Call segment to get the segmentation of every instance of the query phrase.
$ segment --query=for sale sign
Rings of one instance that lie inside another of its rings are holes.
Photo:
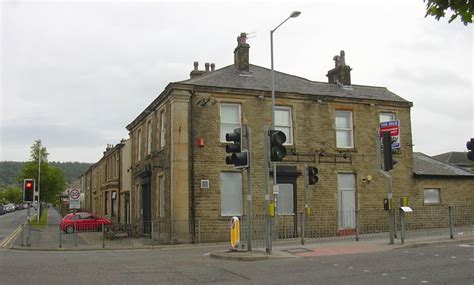
[[[399,120],[396,120],[392,121],[388,121],[380,123],[380,138],[382,138],[384,132],[390,132],[392,145],[392,149],[400,149],[400,122]]]

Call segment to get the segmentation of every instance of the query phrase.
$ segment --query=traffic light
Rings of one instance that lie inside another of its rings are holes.
[[[286,135],[281,131],[272,130],[271,132],[270,130],[270,153],[271,161],[282,161],[284,157],[285,157],[287,153],[286,148],[282,145],[285,143],[286,139]]]
[[[315,185],[318,181],[319,179],[317,175],[318,173],[318,168],[310,166],[309,168],[308,166],[308,184],[311,185]]]
[[[237,128],[231,133],[226,133],[226,141],[234,143],[226,145],[226,153],[233,153],[226,157],[226,164],[232,164],[236,168],[244,168],[248,166],[248,150],[242,150],[242,128]]]
[[[467,140],[466,146],[468,150],[467,155],[467,159],[473,161],[474,161],[474,152],[473,154],[474,148],[474,138],[471,138],[468,142]]]
[[[33,179],[24,179],[23,188],[23,201],[26,202],[33,202],[34,200],[35,182],[35,180]]]
[[[393,160],[392,153],[392,144],[390,132],[384,132],[383,135],[383,145],[384,165],[384,171],[388,171],[394,168],[392,167],[398,162],[395,160]]]

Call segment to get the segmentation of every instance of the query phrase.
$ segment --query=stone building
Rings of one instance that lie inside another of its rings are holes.
[[[129,199],[130,185],[130,142],[127,140],[122,140],[118,145],[108,145],[101,159],[87,170],[80,178],[82,182],[82,190],[85,194],[85,205],[84,210],[94,213],[98,215],[111,218],[113,222],[117,223],[130,222],[130,203]]]
[[[119,198],[120,221],[140,223],[146,235],[153,231],[153,226],[165,224],[176,239],[186,241],[197,240],[227,240],[230,217],[247,214],[247,173],[226,164],[225,135],[243,124],[252,129],[252,162],[253,214],[264,214],[264,125],[271,126],[272,97],[271,92],[272,73],[270,69],[250,64],[250,47],[246,40],[246,34],[242,33],[237,39],[233,64],[217,69],[214,64],[205,63],[205,70],[200,70],[196,61],[188,80],[170,83],[127,127],[130,136],[129,145],[120,144],[110,151],[85,174],[86,203],[95,213],[112,214],[113,192]],[[424,175],[414,168],[414,156],[419,162],[423,155],[413,153],[410,112],[413,104],[383,87],[356,85],[351,82],[351,68],[346,63],[345,53],[341,51],[334,59],[335,67],[327,72],[328,82],[319,82],[275,71],[276,106],[275,111],[275,128],[285,133],[288,155],[277,166],[277,181],[280,190],[277,202],[279,217],[295,233],[301,224],[297,214],[304,211],[304,188],[303,173],[305,165],[318,167],[319,183],[309,186],[307,193],[308,205],[312,210],[311,219],[314,227],[324,228],[330,234],[344,234],[353,230],[357,219],[352,213],[357,210],[374,209],[380,210],[359,218],[366,224],[387,218],[383,208],[383,201],[387,196],[387,180],[380,170],[380,159],[377,150],[380,122],[398,120],[400,124],[400,148],[393,154],[398,163],[390,173],[393,180],[393,199],[397,205],[400,197],[409,197],[411,207],[457,203],[474,204],[474,177],[464,173],[454,172],[448,177]],[[120,175],[130,175],[130,180],[118,177],[117,168],[110,170],[110,163],[122,161]],[[436,203],[430,203],[433,194],[434,185],[444,198]],[[129,155],[128,162],[124,164],[124,155]],[[431,168],[437,168],[430,160]],[[458,191],[458,183],[464,190]],[[271,190],[270,200],[275,198]]]

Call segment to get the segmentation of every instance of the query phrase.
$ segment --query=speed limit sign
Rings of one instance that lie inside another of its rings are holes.
[[[72,209],[80,209],[80,191],[77,189],[71,189],[69,192],[69,208]]]

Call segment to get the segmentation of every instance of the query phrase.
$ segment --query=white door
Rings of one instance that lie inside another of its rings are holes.
[[[277,205],[278,207],[278,214],[281,215],[293,215],[294,213],[294,197],[293,184],[278,184],[279,190]]]
[[[338,186],[339,208],[339,229],[350,228],[356,228],[355,209],[356,211],[355,195],[356,191],[355,186],[355,174],[338,174]]]

